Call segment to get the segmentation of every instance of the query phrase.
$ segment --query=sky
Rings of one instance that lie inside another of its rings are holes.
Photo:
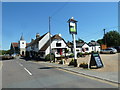
[[[71,17],[75,17],[73,18],[78,21],[77,24],[77,32],[76,39],[80,38],[81,39],[88,43],[89,41],[93,40],[97,40],[102,38],[104,33],[103,32],[104,27],[105,28],[107,33],[108,32],[111,30],[118,30],[118,2],[3,2],[2,5],[2,49],[6,50],[11,48],[10,47],[11,42],[18,42],[18,41],[23,33],[24,38],[28,44],[30,42],[32,38],[35,39],[36,33],[38,33],[42,36],[44,34],[49,31],[49,15],[51,18],[50,22],[51,28],[51,34],[53,35],[57,34],[61,34],[63,38],[64,38],[67,43],[68,39],[70,41],[72,41],[72,36],[69,32],[69,26],[67,22]]]

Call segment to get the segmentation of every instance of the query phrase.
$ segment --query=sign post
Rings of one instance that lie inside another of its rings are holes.
[[[72,34],[73,41],[74,47],[74,66],[77,67],[77,56],[76,47],[75,34],[77,34],[77,23],[76,22],[78,21],[74,20],[73,16],[72,18],[68,20],[69,26],[69,30],[70,34]]]
[[[101,59],[98,53],[92,53],[91,56],[89,67],[90,68],[99,68],[103,67],[103,64]],[[94,66],[96,67],[93,67]]]

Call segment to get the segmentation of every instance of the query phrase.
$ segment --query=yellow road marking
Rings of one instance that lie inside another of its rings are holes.
[[[112,85],[118,87],[118,84],[113,83],[108,81],[103,80],[92,77],[80,74],[79,72],[79,74],[77,73],[66,70],[62,69],[56,67],[57,68],[56,69],[66,72],[76,75],[87,78],[91,79],[104,83]],[[48,65],[48,66],[53,67],[55,67],[55,66]]]

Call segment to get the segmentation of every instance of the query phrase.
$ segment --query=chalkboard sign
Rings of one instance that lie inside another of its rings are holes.
[[[101,59],[98,53],[92,53],[91,56],[89,67],[90,68],[92,68],[92,66],[96,66],[96,68],[100,68],[103,67],[103,64]]]

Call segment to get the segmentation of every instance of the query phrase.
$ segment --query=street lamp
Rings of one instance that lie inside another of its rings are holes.
[[[73,41],[74,47],[74,66],[77,67],[77,58],[76,45],[75,36],[77,33],[77,22],[78,21],[74,20],[73,16],[72,18],[68,20],[69,26],[69,30],[70,34],[72,34]]]

